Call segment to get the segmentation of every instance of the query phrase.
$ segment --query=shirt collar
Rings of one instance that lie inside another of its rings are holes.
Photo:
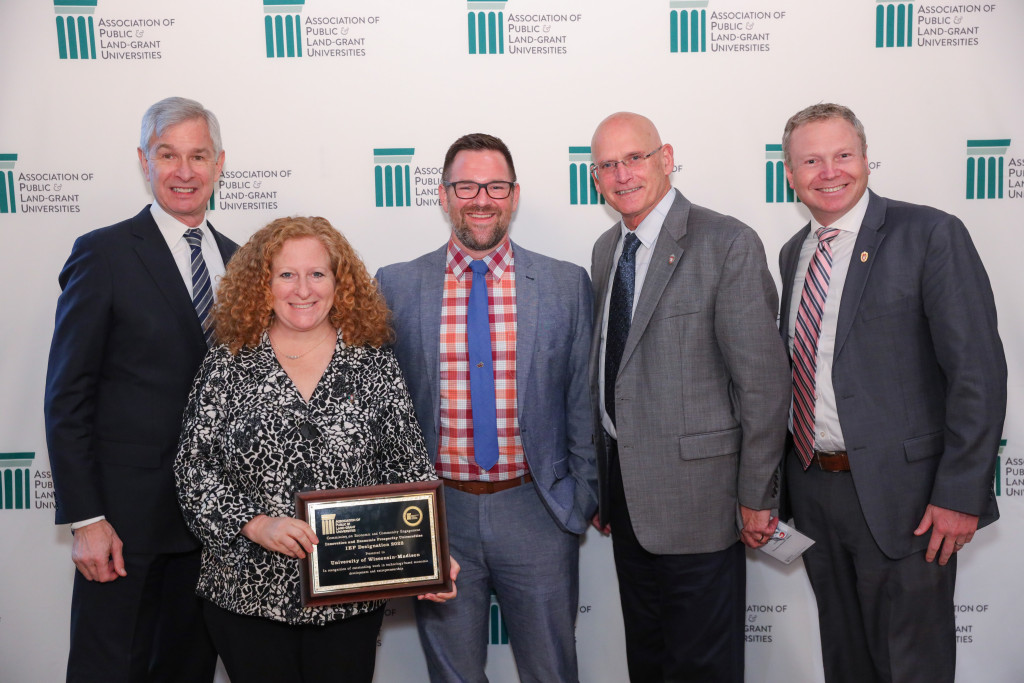
[[[500,245],[482,259],[487,265],[494,279],[500,281],[504,274],[511,270],[514,262],[512,245],[510,239],[505,239]],[[470,270],[469,266],[474,259],[464,251],[455,243],[454,239],[449,239],[446,258],[446,267],[459,281]]]
[[[633,232],[644,246],[650,249],[656,241],[668,212],[675,200],[676,192],[675,188],[671,188],[663,198],[641,222]],[[621,237],[632,232],[620,221]]]
[[[173,248],[183,237],[185,231],[191,228],[171,216],[158,204],[160,203],[154,201],[150,206],[150,212],[161,234],[164,238],[169,248]],[[205,240],[209,235],[204,213],[204,220],[196,227],[202,231]]]
[[[814,235],[819,228],[826,227],[833,228],[842,231],[857,234],[860,228],[867,211],[869,200],[869,193],[866,189],[864,193],[860,199],[848,212],[828,226],[824,226],[815,219],[812,214],[811,221],[811,234]]]

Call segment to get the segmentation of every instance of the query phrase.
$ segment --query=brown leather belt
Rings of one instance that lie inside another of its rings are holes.
[[[446,479],[442,479],[444,485],[460,491],[476,495],[495,493],[531,482],[533,477],[528,473],[522,476],[512,479],[496,481],[469,481]]]
[[[816,463],[821,470],[828,472],[846,472],[851,470],[848,455],[846,451],[819,451],[815,450],[812,463]]]

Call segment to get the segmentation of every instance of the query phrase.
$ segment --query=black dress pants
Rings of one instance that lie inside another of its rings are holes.
[[[625,628],[628,669],[631,683],[744,683],[745,554],[743,545],[738,542],[721,551],[695,554],[661,555],[650,553],[641,546],[634,533],[623,489],[615,441],[610,439],[609,475],[610,503],[609,518]]]

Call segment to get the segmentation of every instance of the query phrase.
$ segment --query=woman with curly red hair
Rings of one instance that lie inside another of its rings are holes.
[[[300,491],[385,484],[432,479],[434,474],[402,375],[389,347],[388,309],[366,269],[346,239],[323,218],[281,218],[260,229],[234,256],[219,287],[215,314],[217,342],[202,365],[187,406],[175,469],[179,498],[187,524],[204,544],[198,588],[210,633],[232,681],[372,681],[383,601],[302,607],[298,559],[311,552],[318,539],[309,525],[293,517],[295,494]],[[454,592],[425,597],[441,602],[454,596]]]

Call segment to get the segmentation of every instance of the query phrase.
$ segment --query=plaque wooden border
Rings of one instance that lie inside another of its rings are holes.
[[[430,523],[424,527],[430,529],[433,566],[439,568],[439,577],[380,584],[374,582],[355,588],[314,589],[313,568],[318,558],[318,548],[299,561],[300,565],[302,600],[303,606],[316,606],[368,600],[386,599],[431,593],[451,591],[450,562],[443,490],[443,483],[439,480],[429,481],[351,488],[301,492],[296,495],[296,517],[306,523],[310,523],[310,505],[314,503],[356,503],[362,501],[369,505],[398,497],[410,496],[427,497],[433,504],[427,507],[432,510]],[[340,509],[352,507],[339,505]],[[320,537],[318,530],[313,531]]]

